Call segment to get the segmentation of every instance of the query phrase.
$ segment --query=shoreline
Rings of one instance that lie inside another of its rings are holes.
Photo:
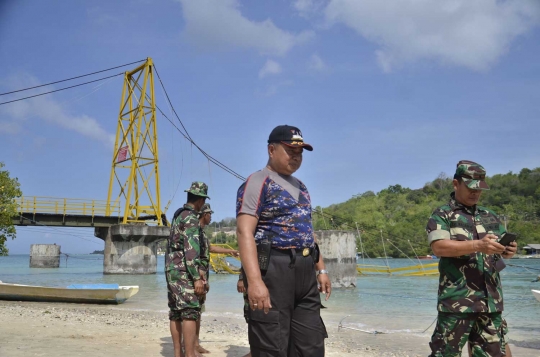
[[[76,356],[113,356],[117,357],[150,356],[174,356],[167,313],[163,312],[134,310],[115,309],[110,305],[100,305],[24,302],[0,301],[0,320],[4,322],[0,326],[0,356],[18,357],[34,355],[41,356],[67,357]],[[336,326],[326,326],[329,337],[326,341],[326,356],[395,357],[410,357],[425,356],[429,354],[428,342],[429,338],[412,334],[401,334],[397,333],[377,335],[342,329],[338,332]],[[212,352],[208,356],[223,357],[242,357],[249,351],[247,336],[247,326],[242,317],[210,310],[209,314],[203,313],[201,331],[201,345]],[[518,347],[510,343],[514,355],[526,357],[538,356],[538,350]]]

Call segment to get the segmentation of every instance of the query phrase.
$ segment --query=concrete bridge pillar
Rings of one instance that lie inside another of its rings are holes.
[[[324,259],[325,264],[330,276],[332,287],[343,287],[347,288],[356,286],[357,275],[356,264],[356,238],[353,231],[343,231],[332,230],[328,231],[319,231],[315,232],[320,249]]]
[[[30,268],[59,268],[60,260],[60,246],[55,244],[32,244],[30,250]]]
[[[105,240],[104,257],[104,265],[103,270],[104,274],[155,274],[157,269],[157,258],[156,253],[157,241],[168,238],[171,227],[157,226],[135,225],[122,225],[124,224],[107,227],[101,227],[95,228],[95,236]]]

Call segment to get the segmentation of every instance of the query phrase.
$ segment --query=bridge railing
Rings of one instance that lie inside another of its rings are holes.
[[[30,213],[34,214],[45,213],[51,214],[74,215],[97,216],[107,216],[107,201],[103,200],[77,199],[32,196],[32,197],[25,196],[16,199],[19,213]],[[110,215],[115,215],[120,216],[120,204],[110,205]]]

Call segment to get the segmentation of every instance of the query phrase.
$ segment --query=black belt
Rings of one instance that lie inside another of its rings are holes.
[[[297,253],[302,256],[304,257],[313,256],[314,252],[314,247],[306,247],[304,248],[290,248],[286,249],[272,248],[271,250],[271,254],[289,255],[291,256],[291,260],[289,264],[289,268],[293,268],[295,264],[296,260],[296,257]]]
[[[297,254],[304,256],[304,257],[309,256],[313,254],[315,248],[314,247],[294,248],[281,249],[272,247],[271,252],[271,254],[276,254],[291,255],[292,251],[294,251],[296,255]]]

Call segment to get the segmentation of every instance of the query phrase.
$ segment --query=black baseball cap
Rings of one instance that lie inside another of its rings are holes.
[[[273,129],[269,136],[268,143],[272,143],[277,142],[281,143],[290,147],[303,147],[309,151],[313,151],[313,147],[309,144],[305,143],[301,131],[297,127],[286,125],[279,125]]]

